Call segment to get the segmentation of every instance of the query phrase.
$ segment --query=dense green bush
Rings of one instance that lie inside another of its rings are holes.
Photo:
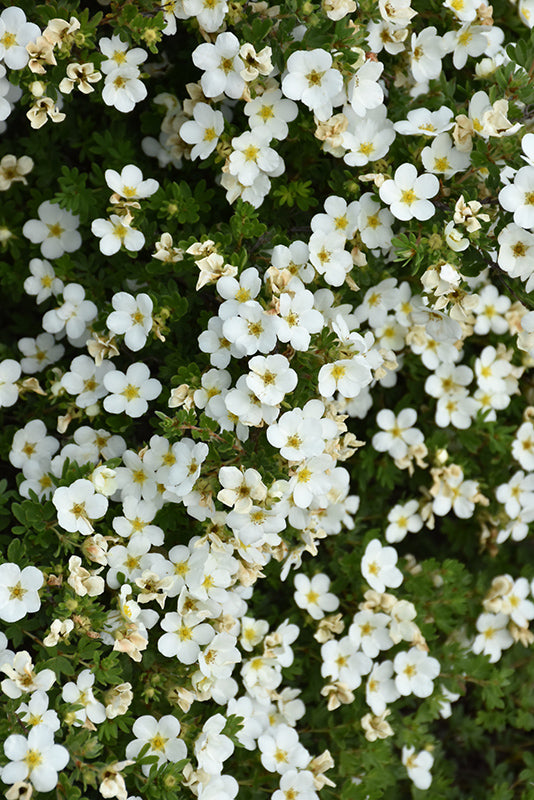
[[[7,797],[159,799],[164,798],[310,800],[418,797],[499,800],[534,797],[533,714],[534,564],[530,528],[534,518],[534,315],[529,294],[534,286],[533,2],[460,0],[269,2],[205,0],[18,2],[0,13],[0,277],[3,299],[0,345],[0,568],[1,776]]]

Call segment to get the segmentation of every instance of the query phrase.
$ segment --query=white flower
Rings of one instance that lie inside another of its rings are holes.
[[[1,777],[4,783],[11,784],[28,779],[37,792],[51,792],[55,787],[58,780],[58,772],[66,767],[70,757],[66,748],[54,743],[54,732],[45,726],[41,725],[33,728],[26,737],[19,734],[13,734],[7,737],[4,743],[4,752],[10,762],[2,769]]]
[[[384,182],[379,190],[380,198],[390,206],[391,212],[397,219],[408,220],[415,218],[421,220],[426,220],[433,216],[435,212],[434,205],[427,199],[436,195],[439,189],[439,181],[435,176],[427,173],[418,176],[416,167],[410,163],[403,163],[395,172],[394,179],[390,179]]]
[[[0,407],[10,407],[14,405],[18,399],[19,391],[16,381],[21,377],[21,364],[17,361],[13,359],[5,359],[0,362]]]
[[[128,43],[122,40],[117,34],[109,38],[104,37],[99,39],[98,44],[100,50],[107,60],[103,61],[100,67],[103,73],[108,74],[120,67],[124,66],[137,68],[139,64],[144,62],[148,56],[147,52],[140,48],[129,49]]]
[[[513,212],[514,223],[520,227],[530,229],[534,228],[534,166],[526,166],[520,168],[515,174],[513,183],[510,183],[499,191],[499,202],[506,211]]]
[[[86,330],[88,324],[94,320],[98,312],[96,305],[91,301],[85,299],[85,290],[80,284],[68,283],[63,290],[63,303],[54,309],[50,310],[44,314],[42,324],[45,331],[56,334],[61,332],[65,328],[68,337],[75,340],[82,336]]]
[[[344,235],[336,231],[327,232],[317,231],[312,234],[309,240],[309,259],[315,268],[318,274],[323,275],[328,284],[337,287],[343,284],[347,275],[353,267],[352,255],[344,249],[346,239]]]
[[[282,402],[286,394],[294,390],[298,382],[297,374],[289,365],[287,358],[280,354],[265,356],[255,356],[248,362],[250,371],[246,377],[246,383],[248,387],[263,404],[275,406]]]
[[[507,627],[511,617],[504,613],[489,613],[483,613],[478,617],[476,625],[479,634],[475,639],[471,648],[474,653],[479,654],[488,655],[491,663],[496,663],[500,658],[503,650],[508,648],[515,642]]]
[[[100,494],[96,493],[93,483],[86,479],[77,479],[69,486],[58,487],[53,494],[52,501],[58,513],[58,523],[64,530],[73,532],[78,531],[84,535],[88,535],[94,531],[91,521],[102,518],[106,513],[108,506],[108,499]]]
[[[193,64],[205,72],[201,78],[201,84],[204,94],[207,98],[216,97],[224,92],[229,98],[240,99],[246,84],[240,74],[244,67],[243,62],[239,55],[240,43],[237,37],[232,32],[225,32],[218,35],[214,44],[208,43],[203,43],[197,46],[192,54]]]
[[[350,359],[343,359],[322,366],[319,371],[318,384],[320,394],[326,398],[332,397],[337,390],[344,398],[353,398],[358,396],[362,389],[372,382],[372,373],[363,358],[356,356]]]
[[[389,659],[379,664],[375,664],[368,678],[366,686],[366,701],[374,714],[377,715],[383,714],[388,704],[397,700],[400,696],[393,677],[393,663]]]
[[[32,295],[36,295],[36,302],[39,304],[52,295],[59,295],[63,290],[63,282],[56,277],[53,267],[48,261],[35,258],[30,261],[29,266],[31,274],[24,282],[24,289],[27,294]]]
[[[42,33],[36,24],[27,21],[23,10],[15,6],[11,6],[4,9],[0,17],[0,58],[8,68],[16,70],[24,69],[30,57],[25,46],[36,39]]]
[[[423,521],[418,511],[419,505],[417,500],[411,500],[403,504],[396,504],[388,514],[387,518],[390,523],[386,529],[385,533],[385,537],[388,542],[392,544],[403,540],[408,532],[418,532],[423,526]]]
[[[102,723],[106,718],[106,714],[104,705],[95,699],[92,688],[95,681],[95,676],[88,668],[79,673],[76,683],[72,682],[66,683],[63,687],[62,694],[63,700],[68,703],[81,705],[84,707],[75,712],[75,721],[73,724],[78,726],[83,724],[87,727],[87,720],[94,724]]]
[[[151,298],[145,293],[138,294],[134,297],[126,292],[119,292],[113,295],[112,304],[114,311],[107,316],[106,324],[110,331],[117,334],[125,334],[125,343],[131,350],[138,352],[145,344],[153,323],[152,316],[153,304]]]
[[[443,41],[441,37],[437,35],[437,30],[434,26],[430,26],[423,29],[419,34],[413,33],[411,40],[411,51],[410,55],[411,63],[411,69],[414,79],[419,82],[424,83],[431,79],[439,77],[442,66],[441,62],[444,52]]]
[[[348,127],[341,135],[341,144],[347,151],[343,157],[345,163],[351,166],[362,166],[385,157],[396,135],[393,124],[387,117],[387,110],[385,105],[380,105],[376,108],[368,111],[364,118],[359,117],[351,108],[345,106],[343,111],[348,122]]]
[[[175,763],[187,757],[187,749],[183,740],[178,738],[181,730],[180,722],[173,715],[164,715],[158,720],[149,715],[143,715],[135,720],[132,728],[132,732],[136,738],[126,746],[126,759],[135,759],[145,744],[150,744],[146,755],[157,756],[157,765],[159,766],[167,762]],[[148,776],[151,766],[145,763],[141,768],[144,775]]]
[[[125,413],[134,418],[141,416],[148,410],[148,401],[153,400],[159,396],[163,387],[157,379],[151,378],[149,368],[143,363],[137,362],[129,366],[126,373],[115,370],[107,373],[104,377],[104,386],[111,394],[104,398],[104,408],[109,412],[115,414]]]
[[[525,470],[534,471],[534,427],[532,422],[525,422],[517,430],[512,446],[512,455],[520,464]]]
[[[440,674],[440,665],[437,659],[429,656],[427,652],[421,650],[413,646],[409,651],[400,652],[395,657],[393,664],[396,674],[395,681],[397,688],[401,695],[406,696],[412,694],[420,698],[431,696],[433,689],[433,680]]]
[[[39,243],[41,247],[41,254],[48,259],[54,259],[66,252],[70,253],[75,251],[81,246],[82,240],[78,231],[79,217],[63,209],[56,203],[46,201],[41,203],[37,211],[39,219],[33,219],[26,222],[22,230],[23,235],[33,243]]]
[[[229,155],[228,170],[230,174],[236,176],[237,180],[244,186],[251,186],[262,172],[270,176],[281,175],[284,167],[282,160],[276,151],[268,146],[269,141],[268,134],[262,129],[257,127],[232,139],[233,152]]]
[[[208,719],[203,725],[201,733],[195,742],[194,751],[198,762],[199,768],[209,774],[218,776],[221,773],[223,762],[229,758],[234,751],[234,745],[230,738],[225,735],[222,732],[226,724],[226,718],[220,714],[216,714]]]
[[[430,771],[434,761],[434,759],[430,752],[423,750],[416,754],[414,747],[403,746],[402,751],[402,763],[407,768],[408,775],[418,789],[425,790],[430,787],[432,780],[432,776]]]
[[[261,753],[261,761],[266,770],[273,772],[277,772],[282,775],[292,768],[304,769],[310,761],[310,755],[300,742],[296,730],[284,724],[280,724],[258,738],[258,747]]]
[[[103,384],[103,378],[106,373],[115,369],[114,365],[107,361],[102,362],[101,366],[96,366],[93,359],[85,355],[79,355],[71,362],[70,370],[61,377],[61,385],[69,394],[76,395],[76,405],[80,408],[86,408],[92,405],[108,393]]]
[[[48,709],[49,699],[45,691],[37,690],[31,694],[27,703],[22,703],[17,709],[17,714],[21,715],[21,720],[32,727],[42,724],[54,732],[60,728],[60,721],[57,712],[51,709]],[[71,620],[68,620],[73,628],[74,624]]]
[[[147,95],[147,90],[145,86],[139,79],[140,72],[137,66],[122,65],[113,70],[106,75],[104,87],[102,93],[102,98],[105,104],[109,106],[113,106],[119,111],[123,113],[128,113],[133,110],[136,104],[143,100]]]
[[[222,112],[211,108],[207,103],[197,103],[194,108],[193,113],[194,120],[189,120],[183,123],[179,132],[182,139],[189,144],[193,145],[191,152],[192,161],[199,157],[202,160],[206,159],[216,148],[220,135],[224,128],[224,118]]]
[[[228,5],[227,0],[211,0],[207,3],[206,0],[183,0],[183,13],[191,17],[196,16],[200,27],[207,32],[212,33],[216,31],[221,27],[226,14],[228,10]],[[176,12],[178,17],[178,4],[176,4]]]
[[[424,440],[422,432],[413,426],[417,418],[417,412],[409,407],[401,410],[397,417],[390,409],[382,409],[377,416],[377,424],[384,430],[374,435],[372,441],[372,445],[378,452],[388,452],[392,458],[397,459],[405,457],[408,451],[408,447],[421,444]]]
[[[454,145],[451,136],[446,133],[439,133],[432,141],[430,145],[424,148],[421,153],[421,160],[427,172],[443,174],[446,178],[450,178],[457,172],[467,170],[470,165],[470,154],[459,151]]]
[[[127,200],[132,200],[143,199],[149,197],[157,191],[159,184],[155,179],[144,179],[141,170],[135,164],[129,164],[123,167],[120,173],[111,169],[105,170],[105,179],[108,186],[116,193]]]
[[[442,105],[437,111],[430,111],[425,108],[415,109],[407,113],[407,119],[396,122],[394,125],[396,131],[404,135],[423,135],[431,137],[435,137],[440,134],[451,129],[454,125],[452,109]]]
[[[332,67],[332,56],[325,49],[317,48],[310,51],[297,51],[292,53],[287,60],[287,72],[282,81],[282,91],[284,95],[292,100],[301,100],[315,115],[321,121],[326,121],[332,114],[332,107],[343,87],[343,79],[341,73],[336,69]]]
[[[161,627],[165,632],[158,640],[157,646],[160,653],[169,658],[176,657],[182,664],[193,664],[197,661],[200,650],[200,645],[208,644],[216,633],[210,624],[200,621],[205,617],[198,612],[192,611],[183,616],[177,612],[168,612],[161,622]]]
[[[271,89],[266,91],[261,95],[245,103],[243,111],[249,118],[249,124],[252,129],[261,127],[270,139],[274,138],[280,141],[286,138],[289,131],[287,123],[294,120],[298,113],[298,105],[291,100],[283,98],[281,89]]]
[[[9,623],[18,621],[29,613],[36,612],[42,604],[38,593],[44,582],[44,577],[40,570],[33,566],[28,566],[21,570],[19,566],[9,561],[0,565],[0,619]]]
[[[460,29],[446,32],[442,41],[445,52],[453,52],[453,64],[456,69],[460,69],[464,67],[467,61],[468,56],[477,57],[483,54],[488,47],[488,43],[483,26],[468,23],[463,25]]]
[[[60,445],[55,438],[46,435],[47,431],[45,424],[38,418],[27,423],[25,427],[17,431],[14,435],[12,444],[12,448],[9,454],[9,460],[13,466],[24,469],[30,461],[49,461]]]
[[[302,573],[298,573],[295,577],[294,581],[295,589],[294,598],[297,605],[308,612],[312,618],[317,620],[323,618],[325,611],[329,613],[336,610],[339,605],[339,599],[333,594],[328,591],[330,584],[330,579],[323,573],[316,574],[310,579]]]
[[[400,570],[395,566],[399,557],[394,547],[383,547],[378,539],[373,539],[367,546],[361,561],[361,569],[362,575],[369,584],[371,588],[378,592],[386,592],[386,587],[397,588],[403,582],[403,576]]]
[[[91,230],[93,234],[101,239],[99,246],[102,253],[109,256],[118,252],[123,244],[127,250],[136,252],[141,249],[145,242],[145,238],[142,232],[133,228],[127,223],[125,218],[115,214],[111,214],[109,219],[98,218],[93,221],[91,225]]]
[[[366,116],[368,110],[374,109],[382,105],[384,98],[384,92],[378,81],[383,71],[384,65],[378,61],[367,60],[358,69],[350,81],[347,90],[349,102],[352,108],[357,115],[362,118]]]

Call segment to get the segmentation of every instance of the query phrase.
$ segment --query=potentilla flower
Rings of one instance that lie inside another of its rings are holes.
[[[372,588],[376,591],[382,593],[386,591],[386,587],[395,588],[401,585],[403,578],[401,571],[395,566],[399,557],[394,547],[383,547],[378,539],[373,539],[367,546],[361,561],[361,569],[362,575]]]
[[[78,479],[69,486],[58,487],[53,494],[52,501],[58,513],[58,524],[65,530],[72,532],[78,531],[84,535],[88,535],[94,531],[91,521],[102,518],[108,509],[108,500],[103,495],[96,493],[93,483],[86,479]]]
[[[33,160],[28,156],[23,156],[19,158],[11,154],[2,157],[0,161],[0,191],[5,191],[9,189],[14,182],[21,182],[27,186],[27,181],[25,177],[33,168],[34,164]]]
[[[111,394],[104,398],[103,404],[106,411],[115,414],[125,413],[134,418],[141,416],[148,410],[148,401],[153,400],[159,396],[163,388],[159,380],[150,377],[150,371],[144,363],[138,362],[129,366],[125,374],[116,369],[107,373],[103,379],[105,387]]]
[[[129,49],[129,44],[121,39],[119,35],[115,35],[110,38],[100,38],[98,44],[100,50],[107,60],[103,61],[100,67],[105,74],[109,74],[118,68],[124,66],[132,67],[136,68],[147,59],[148,53],[140,47]]]
[[[268,146],[270,141],[269,134],[261,128],[257,127],[232,139],[233,152],[229,155],[228,168],[229,173],[235,176],[243,186],[251,186],[262,172],[270,176],[277,176],[283,172],[284,166],[282,159],[275,150]]]
[[[222,327],[223,336],[238,349],[239,356],[252,355],[257,352],[268,353],[276,347],[277,337],[276,332],[277,324],[274,316],[266,313],[258,302],[253,300],[240,304],[238,313],[224,320]]]
[[[62,293],[64,286],[62,281],[56,277],[55,272],[52,266],[48,261],[35,258],[29,262],[29,267],[31,275],[24,280],[24,289],[27,294],[32,295],[36,295],[36,302],[39,304],[50,297],[52,294],[57,295]]]
[[[425,790],[429,788],[432,781],[431,768],[434,762],[434,758],[431,753],[425,750],[415,753],[415,748],[406,746],[402,748],[402,762],[406,767],[408,775],[416,787],[421,790]]]
[[[25,428],[20,429],[14,434],[11,450],[9,454],[9,459],[12,465],[18,468],[24,469],[30,461],[40,461],[49,462],[52,457],[59,447],[59,443],[53,436],[47,436],[47,430],[43,420],[35,419],[26,424]]]
[[[19,389],[16,383],[19,379],[21,375],[21,364],[13,359],[5,359],[0,362],[0,407],[10,407],[14,405],[18,399],[19,393]]]
[[[280,354],[265,356],[254,356],[249,362],[249,372],[246,378],[247,386],[263,404],[275,406],[282,402],[286,394],[294,390],[298,382],[297,373],[290,368],[288,359]]]
[[[304,769],[310,761],[310,755],[300,742],[297,731],[285,724],[280,724],[258,738],[258,747],[261,753],[261,761],[266,770],[273,772],[277,772],[282,775],[291,769]]]
[[[362,677],[370,672],[373,662],[368,656],[358,650],[349,637],[345,636],[339,640],[332,639],[321,646],[321,656],[323,663],[321,667],[321,676],[330,678],[334,681],[344,684],[346,689],[352,691],[360,686]]]
[[[459,171],[463,171],[468,169],[470,165],[470,157],[468,153],[462,152],[455,147],[451,135],[445,132],[435,136],[430,146],[423,148],[421,155],[421,159],[424,167],[428,172],[438,174],[443,174],[446,178],[450,178]]]
[[[330,587],[330,580],[327,575],[320,573],[315,575],[310,579],[301,572],[295,576],[294,582],[295,588],[294,598],[297,605],[308,613],[315,620],[321,619],[325,616],[325,611],[329,613],[336,610],[339,605],[339,600],[336,595],[328,591]]]
[[[308,459],[299,464],[289,482],[289,489],[292,493],[295,504],[300,508],[309,508],[314,500],[319,499],[323,501],[330,490],[332,485],[332,481],[328,471],[334,467],[335,463],[331,456],[327,454],[323,454]]]
[[[2,769],[1,776],[4,783],[13,784],[19,781],[29,780],[37,792],[51,792],[57,784],[59,771],[65,768],[70,758],[68,750],[64,747],[54,743],[54,732],[45,726],[41,725],[33,728],[26,737],[19,734],[13,734],[7,737],[4,743],[4,752],[10,762]]]
[[[384,92],[378,81],[383,71],[384,66],[381,62],[369,60],[363,63],[349,82],[347,90],[349,102],[352,108],[357,115],[362,118],[366,116],[368,110],[375,109],[383,103],[384,97]]]
[[[249,124],[252,129],[259,128],[263,130],[270,139],[274,138],[280,141],[287,137],[289,130],[287,123],[293,121],[298,113],[298,105],[291,100],[284,98],[279,88],[267,90],[261,95],[245,103],[243,110],[249,119]]]
[[[109,256],[118,252],[123,244],[126,249],[134,252],[139,250],[144,246],[145,238],[142,232],[136,229],[132,228],[126,218],[115,214],[111,214],[109,219],[100,218],[93,221],[91,225],[91,229],[94,235],[100,238],[99,246],[102,253]]]
[[[94,320],[97,315],[97,307],[93,302],[85,299],[85,290],[80,284],[70,283],[65,286],[62,293],[63,303],[59,306],[49,311],[44,314],[42,324],[45,331],[56,334],[65,329],[68,337],[75,340],[82,336],[86,330],[88,324]]]
[[[440,134],[451,129],[454,125],[452,109],[443,106],[435,111],[431,111],[425,108],[415,109],[408,112],[407,119],[396,122],[394,125],[396,131],[404,135],[423,135],[431,137],[435,137]]]
[[[442,64],[441,62],[445,52],[442,38],[437,34],[437,30],[433,25],[425,28],[420,34],[413,33],[411,40],[410,67],[414,78],[417,82],[425,83],[431,79],[438,78],[441,72]]]
[[[395,657],[393,664],[396,673],[395,680],[397,688],[401,695],[406,696],[412,694],[421,698],[431,696],[433,689],[433,680],[440,674],[440,665],[438,660],[428,655],[428,653],[413,646],[409,651],[398,653]]]
[[[218,478],[222,487],[216,498],[226,505],[233,507],[237,513],[247,513],[253,505],[253,500],[262,501],[266,498],[267,490],[258,471],[252,468],[248,468],[244,472],[236,467],[220,467]]]
[[[165,633],[158,639],[157,646],[160,653],[169,659],[175,657],[183,664],[193,664],[197,661],[200,651],[200,646],[208,644],[213,639],[215,632],[211,625],[202,621],[206,615],[195,611],[182,615],[177,612],[167,612],[160,624]]]
[[[36,39],[42,33],[36,24],[27,21],[24,11],[16,6],[12,6],[4,9],[0,16],[0,58],[9,69],[19,70],[25,67],[29,59],[29,54],[26,49],[27,44]]]
[[[105,178],[107,185],[111,188],[113,192],[129,201],[148,198],[158,190],[160,184],[154,178],[144,179],[141,171],[135,164],[129,164],[124,166],[120,173],[111,169],[105,170]]]
[[[41,601],[38,592],[44,582],[44,577],[41,571],[33,566],[28,566],[21,570],[19,566],[9,561],[0,565],[0,619],[9,623],[18,621],[30,613],[36,612],[41,607]]]
[[[460,29],[446,32],[442,40],[445,53],[453,53],[453,64],[456,69],[460,69],[464,67],[467,61],[468,56],[477,57],[483,54],[489,45],[485,34],[486,28],[479,25],[473,25],[468,23],[463,25]]]
[[[387,517],[389,524],[385,532],[385,538],[391,544],[402,541],[406,536],[408,532],[418,532],[423,526],[423,520],[418,512],[419,504],[417,500],[411,500],[403,504],[397,504],[392,508]]]
[[[125,334],[124,340],[126,345],[135,352],[139,351],[145,344],[153,323],[152,315],[153,303],[149,295],[143,293],[133,296],[125,292],[119,292],[113,295],[112,304],[114,311],[107,316],[106,324],[110,331],[116,334]]]
[[[239,55],[240,43],[237,37],[232,32],[225,32],[218,35],[214,43],[202,43],[193,51],[192,56],[193,64],[205,72],[201,78],[201,84],[205,97],[210,98],[225,93],[229,98],[240,99],[246,85],[240,74],[245,65]]]
[[[77,229],[79,224],[79,216],[63,209],[56,203],[46,201],[41,203],[37,211],[39,219],[33,219],[26,222],[22,230],[23,235],[33,243],[39,243],[41,247],[41,254],[48,259],[54,259],[66,252],[70,253],[76,251],[81,245],[82,241],[81,236]]]
[[[388,452],[393,459],[403,458],[407,453],[408,447],[420,444],[425,440],[421,431],[413,426],[418,416],[414,409],[407,408],[401,410],[397,417],[390,409],[382,409],[377,416],[377,424],[384,430],[373,436],[372,445],[378,452]]]
[[[362,389],[372,381],[372,371],[361,357],[355,356],[350,359],[341,359],[329,364],[323,365],[319,371],[318,380],[319,391],[323,398],[332,397],[337,390],[344,398],[353,398],[358,396]]]
[[[347,275],[353,267],[352,255],[344,249],[346,240],[344,235],[336,231],[329,232],[317,231],[310,236],[309,243],[309,259],[319,274],[324,276],[326,282],[332,286],[338,287],[343,284]]]
[[[301,100],[315,115],[321,121],[325,121],[331,117],[334,103],[338,104],[337,100],[342,91],[343,85],[343,78],[340,72],[332,66],[332,56],[325,49],[317,48],[310,51],[296,51],[289,56],[286,66],[287,72],[282,81],[282,91],[284,95],[292,100]]]
[[[366,701],[372,711],[375,715],[383,714],[388,704],[397,700],[400,696],[393,677],[393,661],[388,660],[374,665],[369,675],[366,685]]]
[[[37,690],[31,694],[27,703],[23,703],[15,710],[23,722],[32,727],[42,724],[54,732],[60,728],[60,721],[57,712],[48,708],[49,704],[49,698],[45,691]],[[74,623],[69,619],[73,627]]]
[[[222,768],[223,762],[229,758],[234,751],[234,745],[231,739],[222,732],[226,724],[226,718],[220,714],[216,714],[208,719],[204,724],[201,732],[195,742],[194,751],[200,769],[205,771],[210,775],[220,775]]]
[[[524,281],[528,281],[534,272],[532,257],[534,253],[534,234],[521,228],[515,223],[510,223],[501,230],[498,237],[498,242],[500,246],[497,257],[497,261],[500,267],[513,278],[517,277]]]
[[[142,748],[148,743],[149,747],[146,755],[157,757],[157,766],[168,762],[175,763],[187,757],[187,749],[183,740],[178,738],[181,730],[180,722],[173,715],[164,715],[158,720],[149,715],[143,715],[135,720],[132,728],[132,732],[136,738],[126,746],[126,759],[135,759]],[[144,775],[148,777],[151,765],[143,764],[141,768]]]
[[[107,394],[103,381],[104,375],[116,368],[109,361],[105,361],[97,368],[93,359],[85,355],[79,355],[71,362],[70,370],[61,377],[61,385],[69,394],[76,395],[76,405],[80,408],[86,408],[92,405]]]
[[[368,111],[362,119],[349,107],[345,106],[343,110],[348,123],[347,129],[341,135],[342,146],[348,151],[343,155],[344,162],[351,166],[363,166],[369,163],[385,157],[396,135],[393,124],[387,117],[387,110],[385,105],[379,105],[378,107]]]
[[[496,663],[500,658],[503,650],[511,647],[514,642],[513,638],[508,629],[510,618],[508,614],[502,613],[493,614],[488,612],[480,615],[477,620],[476,627],[479,632],[474,641],[471,648],[474,653],[479,654],[488,655],[491,663]]]
[[[222,112],[214,109],[206,103],[197,103],[194,108],[193,113],[193,120],[189,120],[182,124],[179,132],[182,139],[189,144],[193,146],[191,152],[191,160],[198,158],[202,160],[206,159],[215,149],[219,140],[220,135],[223,131],[224,127],[224,118]]]
[[[435,214],[435,208],[428,198],[434,197],[439,190],[439,181],[435,176],[427,173],[418,176],[416,167],[412,164],[404,163],[395,172],[394,179],[390,179],[384,182],[379,190],[380,198],[390,206],[391,212],[397,219],[408,220],[415,218],[421,220],[427,220]]]
[[[140,70],[134,66],[123,65],[110,72],[106,75],[104,87],[102,91],[102,98],[105,104],[109,106],[113,106],[119,111],[123,113],[128,113],[133,110],[136,104],[145,99],[147,95],[147,91],[146,87],[139,78]]]
[[[82,724],[90,729],[95,729],[94,724],[101,724],[106,718],[106,714],[104,705],[95,699],[92,688],[95,681],[95,676],[89,669],[85,669],[79,675],[76,682],[69,682],[64,685],[62,691],[62,697],[65,702],[83,706],[83,708],[74,712],[75,720],[73,724],[79,726]],[[88,722],[93,724],[92,728],[88,723]]]
[[[534,166],[526,166],[520,168],[515,174],[513,183],[510,183],[499,191],[499,202],[505,210],[513,213],[514,222],[517,226],[530,229],[534,228]]]

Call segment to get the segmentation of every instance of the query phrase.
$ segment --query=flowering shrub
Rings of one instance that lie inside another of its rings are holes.
[[[0,12],[0,249],[4,313],[1,339],[0,652],[0,776],[7,798],[159,800],[163,798],[309,800],[418,797],[503,800],[533,797],[532,713],[534,584],[530,527],[534,520],[534,315],[529,295],[534,286],[534,58],[533,1],[342,0],[259,2],[216,0],[59,0],[39,5],[22,0]]]

